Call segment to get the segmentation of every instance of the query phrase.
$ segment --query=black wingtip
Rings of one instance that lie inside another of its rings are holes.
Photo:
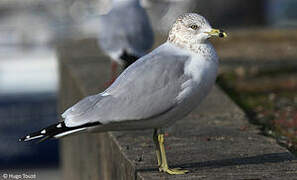
[[[20,142],[24,142],[34,140],[41,139],[37,142],[39,143],[44,141],[50,138],[60,138],[55,136],[61,134],[62,134],[65,132],[71,131],[76,129],[89,127],[91,126],[95,126],[101,124],[98,122],[92,123],[88,123],[80,126],[72,127],[66,127],[65,123],[64,122],[61,122],[57,123],[42,129],[42,130],[32,133],[19,139]],[[77,132],[78,131],[73,131],[73,133]],[[59,136],[61,137],[65,136],[64,134],[63,136]]]
[[[29,135],[22,137],[18,139],[19,142],[23,142],[26,141],[27,138],[28,136]]]
[[[38,131],[31,133],[26,136],[23,137],[18,140],[21,142],[25,142],[33,140],[42,139],[37,142],[43,142],[43,141],[52,137],[56,134],[57,134],[64,131],[65,126],[64,122],[60,122],[49,126]]]
[[[36,131],[35,133],[33,133],[31,134],[18,139],[19,142],[23,142],[30,141],[36,139],[38,139],[44,137],[44,135],[39,134],[38,135]]]

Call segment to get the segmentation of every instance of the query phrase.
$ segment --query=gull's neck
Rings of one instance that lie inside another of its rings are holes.
[[[211,60],[218,61],[218,57],[214,48],[211,43],[207,40],[203,41],[204,42],[195,41],[193,40],[192,42],[188,40],[182,40],[176,36],[169,36],[168,40],[166,41],[171,44],[172,44],[177,47],[190,53],[195,55],[202,56],[207,60]]]
[[[176,36],[169,36],[168,40],[167,41],[172,44],[182,49],[188,50],[194,53],[200,53],[201,49],[208,48],[212,48],[212,44],[207,40],[203,41],[203,42],[192,40],[184,40],[183,38],[179,38],[179,37],[175,35]]]

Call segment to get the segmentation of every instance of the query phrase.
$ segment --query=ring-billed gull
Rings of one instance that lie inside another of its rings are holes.
[[[112,61],[111,70],[111,79],[110,84],[114,81],[116,77],[117,65],[119,64],[125,68],[147,53],[151,49],[154,40],[153,35],[153,31],[147,14],[144,8],[140,5],[139,0],[112,0],[112,8],[110,12],[106,15],[102,15],[99,19],[99,31],[98,42],[101,49],[110,57]]]
[[[218,67],[218,57],[213,47],[208,40],[211,36],[227,37],[226,33],[222,30],[212,29],[205,18],[197,14],[192,13],[188,13],[180,16],[173,25],[167,41],[152,52],[144,56],[127,68],[108,89],[101,93],[87,97],[65,111],[62,115],[64,121],[58,123],[31,134],[20,139],[22,141],[27,141],[38,138],[46,139],[52,137],[57,138],[78,132],[86,131],[95,132],[147,129],[150,128],[154,129],[153,140],[156,145],[156,151],[159,170],[171,174],[185,174],[186,170],[168,168],[164,145],[164,133],[162,128],[166,127],[183,118],[196,107],[209,92],[215,81]]]

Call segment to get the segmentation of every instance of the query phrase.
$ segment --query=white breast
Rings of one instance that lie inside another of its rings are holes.
[[[212,46],[204,46],[204,52],[208,52],[212,54],[203,54],[191,53],[191,58],[186,64],[184,68],[184,73],[191,78],[185,82],[181,86],[181,91],[177,97],[177,100],[182,103],[183,100],[185,100],[184,104],[185,102],[189,107],[186,108],[193,108],[197,106],[207,95],[210,91],[215,82],[216,77],[218,68],[218,58]]]

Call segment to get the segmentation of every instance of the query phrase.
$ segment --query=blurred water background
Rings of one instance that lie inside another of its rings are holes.
[[[109,0],[20,0],[1,0],[0,5],[0,172],[5,173],[18,173],[22,172],[35,173],[38,179],[60,179],[58,141],[54,140],[39,144],[31,143],[19,143],[18,138],[25,134],[57,121],[58,117],[56,104],[59,80],[57,56],[55,49],[56,45],[65,40],[70,39],[96,38],[98,30],[98,16],[107,12],[112,7]],[[297,2],[293,0],[263,0],[255,1],[233,0],[226,1],[216,0],[140,0],[149,13],[156,34],[166,34],[170,26],[177,16],[185,12],[196,11],[207,17],[211,23],[218,27],[223,27],[227,29],[263,27],[268,28],[281,28],[296,27],[297,11]]]

